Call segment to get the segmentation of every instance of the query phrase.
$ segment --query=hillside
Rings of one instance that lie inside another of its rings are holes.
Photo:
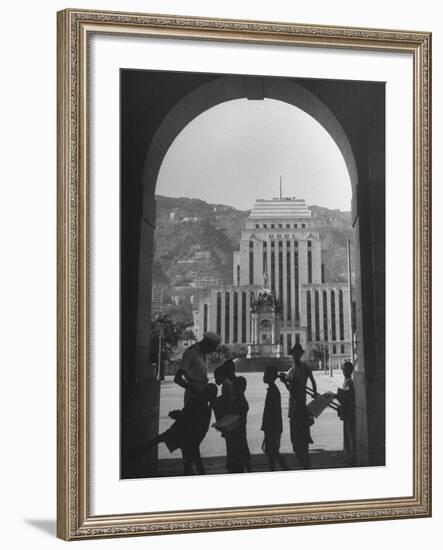
[[[185,286],[196,278],[211,277],[219,279],[220,283],[232,281],[232,255],[238,244],[244,219],[249,215],[249,211],[240,211],[226,205],[210,204],[198,199],[174,198],[157,196],[157,221],[155,235],[154,282],[179,286]]]

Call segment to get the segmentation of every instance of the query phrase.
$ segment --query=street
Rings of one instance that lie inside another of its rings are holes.
[[[248,442],[251,454],[263,454],[261,449],[263,434],[260,429],[266,391],[267,386],[262,381],[263,373],[255,372],[236,373],[245,377],[247,381],[246,398],[250,407],[248,415],[247,429]],[[342,423],[334,410],[327,408],[316,420],[311,429],[311,433],[314,444],[310,446],[310,450],[314,452],[326,451],[331,452],[341,451],[343,447]],[[160,421],[159,432],[165,431],[173,422],[168,416],[168,411],[183,408],[183,389],[173,383],[173,377],[168,375],[162,383],[160,395]],[[226,452],[225,441],[214,428],[210,428],[200,447],[202,457],[224,456]],[[340,370],[334,370],[334,377],[319,371],[314,372],[318,392],[334,391],[342,385],[343,378]],[[289,427],[287,417],[288,393],[283,384],[277,381],[282,397],[283,430],[281,448],[281,453],[293,453],[289,435]],[[159,459],[180,458],[182,453],[178,450],[171,454],[164,444],[159,444]]]

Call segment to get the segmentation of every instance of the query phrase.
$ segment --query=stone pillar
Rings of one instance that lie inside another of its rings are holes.
[[[358,249],[358,261],[356,267],[357,329],[357,344],[358,362],[355,375],[356,403],[357,457],[358,464],[380,465],[385,464],[385,291],[384,287],[385,273],[385,172],[384,91],[370,98],[373,103],[378,103],[378,109],[372,108],[368,111],[365,122],[366,133],[365,157],[360,164],[358,192],[353,207],[353,212],[358,215],[358,221],[356,225]]]
[[[157,472],[157,448],[147,453],[144,449],[146,442],[158,433],[160,383],[156,378],[156,369],[151,366],[149,359],[151,311],[152,265],[153,257],[153,237],[155,225],[155,202],[152,196],[152,201],[145,201],[143,208],[143,215],[139,221],[138,260],[135,307],[135,338],[133,351],[128,348],[122,359],[122,390],[124,397],[123,402],[121,454],[121,474],[123,478],[134,478],[152,475]]]

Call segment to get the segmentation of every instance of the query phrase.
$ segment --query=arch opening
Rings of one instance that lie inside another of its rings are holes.
[[[384,303],[379,303],[375,317],[371,311],[374,304],[374,269],[375,265],[368,266],[368,255],[373,257],[376,246],[384,245],[384,232],[375,243],[371,229],[375,219],[380,219],[379,211],[384,212],[384,202],[380,201],[374,208],[368,199],[368,185],[375,178],[370,175],[378,173],[378,200],[384,185],[384,156],[373,157],[373,150],[383,149],[384,145],[379,145],[384,128],[377,120],[376,132],[371,120],[371,138],[364,144],[360,138],[358,124],[353,122],[344,111],[357,108],[350,93],[347,108],[339,107],[335,101],[325,102],[316,88],[308,83],[285,78],[229,77],[212,78],[202,85],[197,86],[164,112],[165,116],[150,140],[144,164],[142,179],[142,203],[140,241],[140,257],[152,248],[155,219],[155,191],[165,158],[180,134],[200,116],[223,104],[243,99],[279,102],[296,107],[311,117],[327,131],[334,141],[344,160],[352,189],[352,221],[356,246],[355,263],[356,293],[357,301],[353,314],[360,332],[356,338],[358,361],[356,384],[360,386],[359,417],[361,435],[357,443],[358,464],[384,464],[384,409],[373,412],[367,396],[374,388],[382,394],[384,386],[384,330],[380,330],[384,323],[373,320],[379,312],[384,312]],[[302,310],[309,303],[311,324],[310,333],[315,338],[327,324],[320,318],[324,307],[323,292],[314,292],[307,300],[301,299],[298,307]],[[138,296],[142,287],[152,285],[152,252],[150,259],[139,261]],[[343,332],[343,302],[337,298],[334,313],[337,324],[336,332]],[[292,342],[280,335],[280,349],[290,349],[290,344],[299,342],[303,335],[298,330]],[[146,358],[136,364],[136,379],[145,376]],[[376,93],[371,100],[383,116],[379,98]],[[282,291],[282,282],[274,276],[275,292]],[[342,296],[342,290],[336,287],[330,296]],[[241,331],[239,320],[234,331],[238,338]],[[237,292],[237,302],[241,304],[242,292]],[[254,299],[252,294],[246,300],[252,304]],[[273,253],[268,249],[266,262]],[[146,345],[146,331],[142,339]],[[375,354],[379,354],[375,361],[371,362]],[[365,112],[366,122],[371,118]],[[149,390],[156,401],[155,392]],[[225,323],[226,319],[221,319],[221,326]],[[151,313],[149,305],[145,312]],[[376,171],[374,163],[379,163]],[[301,314],[297,311],[293,317]]]

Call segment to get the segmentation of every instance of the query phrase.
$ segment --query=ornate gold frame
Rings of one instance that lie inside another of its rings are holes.
[[[270,22],[225,20],[191,17],[103,12],[69,9],[58,13],[58,475],[58,536],[66,540],[99,537],[158,534],[341,522],[420,517],[431,516],[431,354],[431,33],[306,25]],[[87,47],[90,34],[97,33],[272,44],[302,45],[412,53],[414,61],[414,234],[414,439],[413,496],[405,498],[331,502],[312,504],[265,506],[103,516],[92,516],[89,510],[87,442],[88,438],[87,373],[88,280],[87,265],[88,172],[87,163],[87,95],[86,91]]]

